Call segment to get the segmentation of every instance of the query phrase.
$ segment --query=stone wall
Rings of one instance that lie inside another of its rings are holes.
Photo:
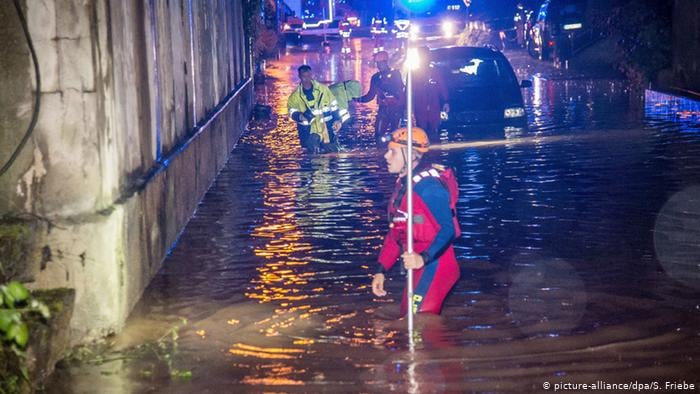
[[[252,104],[251,59],[243,28],[242,2],[225,0],[200,1],[194,0],[21,0],[41,68],[41,109],[36,130],[9,172],[0,178],[0,214],[36,222],[39,234],[25,274],[34,279],[33,286],[42,288],[67,287],[76,288],[72,343],[87,341],[120,329],[126,317],[157,270],[235,144],[246,123]],[[29,51],[12,1],[0,2],[0,36],[5,43],[0,50],[0,142],[0,162],[4,163],[25,131],[33,109],[34,73]]]

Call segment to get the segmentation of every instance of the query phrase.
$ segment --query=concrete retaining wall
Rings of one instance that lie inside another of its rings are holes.
[[[191,0],[23,0],[23,4],[41,68],[41,113],[32,137],[8,173],[0,179],[0,213],[37,221],[43,228],[26,270],[36,288],[67,287],[76,288],[72,343],[84,342],[120,329],[126,317],[157,270],[232,149],[245,126],[253,102],[250,52],[244,35],[242,2],[223,0],[202,1]],[[0,97],[0,161],[4,162],[23,134],[32,112],[34,80],[29,52],[11,0],[0,3],[0,33],[7,44],[0,51],[0,81],[4,87]]]

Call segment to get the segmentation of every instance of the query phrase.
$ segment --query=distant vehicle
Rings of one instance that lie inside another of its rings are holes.
[[[291,16],[289,16],[282,26],[282,32],[284,36],[286,43],[296,45],[300,43],[301,37],[301,33],[303,29],[303,22],[301,19]]]
[[[350,25],[355,28],[360,27],[361,23],[361,21],[359,17],[354,15],[350,16],[349,16],[346,18]]]
[[[301,36],[339,36],[339,20],[318,22],[319,23],[312,23],[304,22],[300,19],[291,17],[283,25],[282,30],[288,43],[300,42]]]
[[[299,33],[302,35],[320,36],[339,35],[338,28],[339,18],[337,18],[335,12],[336,8],[334,0],[306,0],[301,2],[301,17],[303,21],[303,30]],[[341,7],[344,12],[351,12],[347,7]]]
[[[286,21],[283,25],[282,29],[284,33],[291,32],[295,32],[300,33],[303,29],[304,22],[300,19],[293,16],[289,16]]]
[[[567,57],[570,43],[585,27],[585,16],[587,0],[545,0],[540,8],[535,21],[531,28],[527,42],[528,53],[542,60],[558,57]]]
[[[347,20],[350,24],[352,28],[356,28],[360,27],[361,22],[359,17],[359,13],[347,4],[340,3],[336,2],[336,6],[334,19],[343,20],[343,19]]]
[[[450,111],[446,120],[443,119],[442,127],[451,132],[475,127],[491,130],[512,127],[526,128],[527,124],[521,89],[531,87],[532,83],[528,80],[519,82],[509,62],[503,54],[495,49],[483,47],[460,47],[454,46],[434,49],[430,53],[430,62],[441,74],[449,92]]]
[[[300,35],[327,36],[339,36],[339,20],[329,21],[329,22],[309,24],[305,23]]]
[[[400,25],[410,20],[410,39],[423,39],[427,40],[441,38],[451,38],[462,32],[466,24],[467,12],[467,8],[463,0],[436,0],[428,6],[419,8],[414,10],[409,9],[402,5],[406,0],[394,0],[394,14],[392,22],[395,34],[404,34]]]

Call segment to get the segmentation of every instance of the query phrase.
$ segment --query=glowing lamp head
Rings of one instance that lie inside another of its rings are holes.
[[[446,20],[442,22],[441,27],[443,34],[446,38],[450,38],[455,34],[456,26],[455,28],[455,23],[449,20]]]

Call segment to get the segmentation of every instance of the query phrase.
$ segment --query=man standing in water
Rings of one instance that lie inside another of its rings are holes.
[[[377,296],[381,297],[387,294],[384,288],[385,274],[401,256],[405,269],[414,269],[414,295],[411,303],[414,312],[421,313],[439,314],[447,294],[458,280],[460,273],[452,243],[459,234],[455,209],[458,190],[456,181],[452,170],[441,166],[421,163],[422,155],[429,149],[429,141],[425,132],[416,126],[413,130],[413,177],[413,235],[414,253],[403,252],[407,247],[407,173],[408,169],[407,156],[408,134],[406,129],[402,128],[392,133],[385,157],[389,172],[398,176],[388,209],[390,222],[388,232],[378,259],[380,265],[372,281],[372,292]],[[404,293],[401,310],[402,315],[407,312],[406,291]]]
[[[290,118],[296,122],[301,146],[314,153],[339,151],[335,134],[340,129],[342,124],[338,104],[333,94],[328,87],[314,80],[311,68],[307,65],[303,65],[298,68],[298,74],[301,82],[288,99],[288,109]]]

